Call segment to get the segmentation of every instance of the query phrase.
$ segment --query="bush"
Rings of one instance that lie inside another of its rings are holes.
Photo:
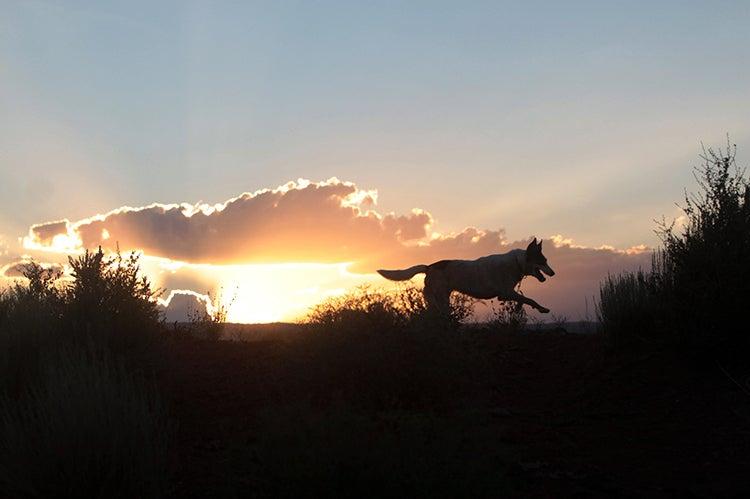
[[[15,497],[158,497],[163,490],[166,473],[166,452],[170,432],[164,411],[154,390],[127,372],[122,364],[115,361],[108,352],[92,347],[86,349],[75,347],[62,349],[46,356],[39,382],[30,386],[16,399],[0,395],[0,488]]]
[[[413,318],[425,312],[425,304],[420,292],[415,287],[408,287],[399,293],[389,293],[379,290],[375,290],[368,286],[362,286],[352,292],[342,296],[330,298],[312,308],[305,321],[329,330],[340,329],[362,330],[363,329],[392,330],[406,327]]]
[[[59,277],[59,273],[46,270],[36,263],[27,264],[25,271],[29,281],[28,285],[16,284],[9,289],[0,292],[0,393],[4,389],[15,393],[22,389],[37,372],[39,365],[39,356],[57,341],[64,303],[59,289],[55,287],[54,282]]]
[[[662,224],[659,232],[663,241],[667,264],[662,275],[665,292],[662,297],[669,302],[670,317],[684,342],[695,345],[709,344],[731,346],[747,340],[745,331],[741,326],[747,307],[747,298],[750,294],[750,215],[750,185],[744,168],[737,167],[736,158],[736,146],[728,145],[726,151],[704,148],[702,165],[695,168],[694,174],[702,192],[686,195],[683,208],[685,222],[681,228],[673,224]]]
[[[107,343],[116,350],[146,349],[160,330],[160,313],[156,299],[161,291],[152,289],[149,280],[141,274],[137,254],[133,253],[124,258],[118,251],[113,257],[105,257],[100,247],[97,252],[93,253],[88,251],[76,258],[69,257],[69,264],[72,270],[72,282],[64,288],[63,297],[65,304],[63,319],[68,332]]]
[[[15,497],[157,497],[163,488],[168,430],[165,415],[154,390],[129,372],[150,373],[146,359],[163,329],[153,291],[147,279],[140,276],[137,256],[106,258],[101,250],[68,259],[74,275],[68,278],[32,262],[23,271],[29,282],[16,284],[0,294],[0,489]]]
[[[402,287],[394,291],[375,290],[368,286],[363,286],[348,294],[338,297],[331,298],[312,308],[305,321],[327,331],[354,331],[389,332],[407,330],[456,328],[472,314],[474,300],[455,292],[451,297],[451,305],[448,317],[439,317],[427,309],[421,289],[414,286]]]
[[[106,257],[100,249],[94,253],[86,251],[82,256],[68,258],[73,278],[61,278],[61,272],[45,268],[34,261],[26,264],[23,271],[28,283],[17,283],[0,294],[0,391],[4,389],[16,392],[31,381],[38,371],[40,354],[48,350],[53,351],[67,345],[84,346],[91,342],[104,346],[119,354],[134,358],[152,354],[151,350],[163,331],[159,310],[155,299],[159,291],[153,291],[148,280],[140,274],[137,255]]]
[[[445,334],[458,332],[461,323],[458,318],[468,318],[472,311],[471,302],[455,295],[451,320],[433,315],[426,310],[420,289],[410,286],[389,292],[374,290],[368,287],[360,288],[350,294],[329,300],[314,308],[307,319],[312,334],[306,332],[293,346],[304,351],[299,365],[293,371],[303,373],[304,383],[320,386],[322,392],[315,397],[342,397],[360,409],[372,412],[384,410],[460,407],[464,400],[474,397],[486,379],[489,358],[483,350],[475,345],[475,334]]]
[[[509,333],[517,333],[523,330],[526,326],[529,320],[528,316],[522,304],[514,301],[502,301],[497,305],[491,303],[492,314],[488,322],[490,328],[497,331]]]
[[[691,347],[734,348],[741,345],[746,346],[748,338],[741,326],[750,294],[750,208],[750,186],[744,169],[736,166],[736,146],[728,146],[726,151],[703,148],[702,165],[693,170],[701,192],[686,195],[680,224],[662,222],[657,229],[664,247],[655,253],[651,270],[610,276],[601,285],[598,312],[605,334],[617,344],[622,344],[639,336],[679,343]]]

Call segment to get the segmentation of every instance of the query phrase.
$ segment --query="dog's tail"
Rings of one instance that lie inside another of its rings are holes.
[[[387,279],[394,281],[402,281],[411,279],[415,275],[419,273],[425,273],[429,267],[426,265],[416,265],[409,268],[401,270],[376,270],[379,274]]]

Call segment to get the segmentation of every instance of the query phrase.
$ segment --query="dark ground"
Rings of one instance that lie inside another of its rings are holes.
[[[173,466],[174,497],[314,496],[319,495],[411,495],[543,497],[730,497],[750,493],[750,397],[728,377],[714,360],[697,362],[687,356],[665,351],[608,353],[597,336],[548,333],[517,335],[472,331],[446,336],[414,338],[370,335],[322,336],[279,326],[267,326],[247,333],[254,341],[240,343],[180,340],[171,345],[162,363],[162,391],[179,426]],[[736,382],[747,384],[746,375],[728,367]]]

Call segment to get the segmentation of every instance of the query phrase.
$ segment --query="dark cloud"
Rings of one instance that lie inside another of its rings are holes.
[[[27,260],[22,260],[20,261],[12,262],[0,268],[0,276],[8,278],[15,278],[24,277],[24,273],[30,264],[31,262]],[[49,274],[59,274],[61,275],[64,269],[63,265],[55,263],[42,263],[41,265]]]
[[[166,322],[184,322],[188,321],[193,317],[200,317],[206,314],[209,301],[208,297],[190,291],[180,290],[175,290],[164,300],[160,300],[159,306],[164,315]]]
[[[39,245],[44,246],[48,246],[52,245],[54,237],[57,235],[65,235],[68,231],[68,220],[61,220],[32,226],[30,229],[30,234]]]

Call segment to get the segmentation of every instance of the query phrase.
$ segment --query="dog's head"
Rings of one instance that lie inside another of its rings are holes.
[[[553,276],[556,274],[548,264],[546,258],[542,253],[542,242],[535,239],[527,246],[526,253],[526,266],[525,271],[526,275],[530,275],[536,277],[541,283],[547,279],[543,275]]]

